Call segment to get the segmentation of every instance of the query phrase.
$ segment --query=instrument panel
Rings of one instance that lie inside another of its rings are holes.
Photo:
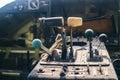
[[[0,13],[5,13],[3,12],[8,13],[13,13],[26,12],[35,12],[46,13],[50,11],[51,4],[50,0],[17,0],[13,2],[0,9],[1,10]]]

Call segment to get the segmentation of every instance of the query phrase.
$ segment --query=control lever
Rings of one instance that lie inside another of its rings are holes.
[[[68,71],[68,66],[67,65],[63,65],[63,71],[66,72]]]
[[[105,43],[107,40],[107,35],[103,33],[99,35],[99,39],[100,41],[99,46],[98,44],[96,51],[95,49],[95,54],[98,55],[101,55],[101,57],[99,59],[101,58],[102,61],[102,53],[102,49],[98,51],[98,47],[100,49],[102,47],[101,44],[103,41]],[[101,51],[100,54],[99,53],[99,51]]]
[[[66,32],[63,26],[62,31],[62,54],[61,58],[62,60],[66,60],[67,56],[67,52],[66,41]]]
[[[61,34],[58,34],[56,38],[54,43],[53,44],[50,48],[49,50],[52,52],[54,49],[59,48],[59,46],[60,46],[62,41],[62,37]]]
[[[32,42],[32,47],[36,48],[34,49],[39,49],[39,48],[43,49],[46,53],[50,55],[51,51],[50,53],[50,50],[43,45],[40,39],[34,39]]]
[[[100,42],[98,46],[99,48],[101,44],[101,42],[106,42],[108,38],[106,34],[103,33],[99,35],[99,38]]]
[[[89,75],[90,75],[89,63],[87,66],[87,71]]]
[[[92,44],[92,42],[91,42],[94,35],[94,31],[91,29],[87,29],[85,32],[85,36],[86,36],[89,42],[89,49],[90,55],[90,59],[93,58]]]
[[[75,60],[73,58],[73,44],[72,39],[73,41],[72,29],[73,27],[77,27],[82,25],[82,18],[80,17],[69,17],[67,20],[67,24],[70,28],[70,48],[69,59],[73,60],[71,59]]]
[[[99,65],[99,72],[102,74],[100,75],[104,74],[102,72],[102,65]]]

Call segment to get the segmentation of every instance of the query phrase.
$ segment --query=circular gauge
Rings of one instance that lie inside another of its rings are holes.
[[[29,0],[29,1],[28,5],[29,9],[35,10],[33,9],[39,9],[39,0]]]

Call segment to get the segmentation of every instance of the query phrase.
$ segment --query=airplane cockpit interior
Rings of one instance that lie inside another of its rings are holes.
[[[0,0],[0,80],[120,80],[120,0]]]

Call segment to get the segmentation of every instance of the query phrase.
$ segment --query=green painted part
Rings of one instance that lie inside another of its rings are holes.
[[[39,39],[34,39],[32,42],[32,47],[36,48],[40,48],[42,44],[41,40]]]
[[[85,32],[85,37],[90,38],[94,36],[94,31],[91,29],[87,29]]]

